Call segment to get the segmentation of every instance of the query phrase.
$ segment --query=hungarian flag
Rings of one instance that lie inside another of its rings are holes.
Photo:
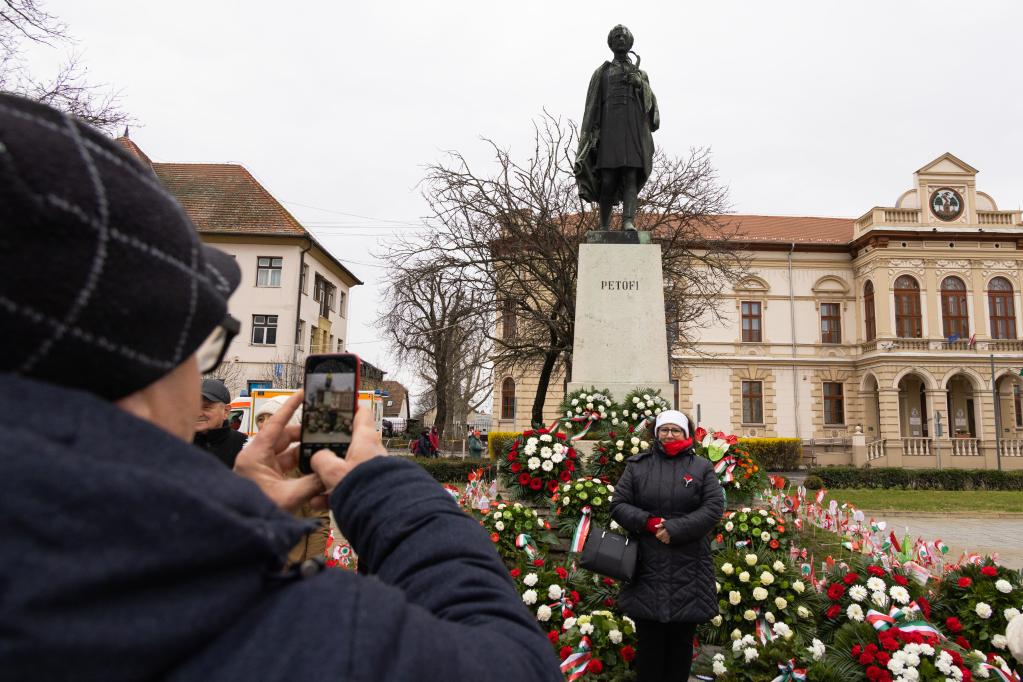
[[[820,488],[816,494],[815,501],[818,505],[822,504],[827,492],[826,489]],[[1023,370],[1021,370],[1021,376],[1023,376]]]
[[[893,530],[892,532],[891,530],[889,538],[891,543],[891,545],[894,549],[896,553],[902,553],[902,548]]]
[[[974,332],[970,337],[968,342],[968,346],[972,348],[976,345],[976,335]]]

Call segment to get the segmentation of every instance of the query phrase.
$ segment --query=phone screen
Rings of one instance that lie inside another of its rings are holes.
[[[300,461],[300,468],[308,473],[311,455],[322,449],[329,449],[340,457],[344,457],[352,438],[352,428],[357,403],[358,383],[358,357],[351,354],[315,355],[307,358],[306,366]]]

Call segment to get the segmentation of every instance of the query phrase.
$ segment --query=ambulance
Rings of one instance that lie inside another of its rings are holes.
[[[265,402],[277,396],[290,396],[298,389],[253,389],[251,396],[238,397],[230,403],[230,414],[228,418],[231,424],[240,419],[240,427],[237,429],[251,437],[257,432],[254,416]],[[377,431],[381,431],[383,419],[383,396],[377,391],[360,391],[358,398],[359,409],[367,409],[371,411]]]

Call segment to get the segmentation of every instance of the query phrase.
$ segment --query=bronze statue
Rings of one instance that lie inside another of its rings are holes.
[[[638,194],[651,172],[653,149],[652,132],[659,128],[659,115],[655,96],[650,87],[647,74],[639,69],[640,58],[635,52],[636,64],[632,63],[629,57],[634,41],[633,35],[624,25],[616,25],[608,35],[608,44],[614,54],[613,60],[605,63],[594,72],[588,87],[577,155],[574,168],[579,194],[584,201],[599,202],[601,230],[609,230],[612,206],[623,203],[622,229],[636,230],[634,221]]]

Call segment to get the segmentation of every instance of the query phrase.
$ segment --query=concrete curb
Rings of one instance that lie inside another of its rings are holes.
[[[928,518],[982,518],[1023,519],[1023,513],[1013,512],[974,511],[952,512],[934,512],[924,511],[863,509],[863,514],[875,517],[905,517]]]

